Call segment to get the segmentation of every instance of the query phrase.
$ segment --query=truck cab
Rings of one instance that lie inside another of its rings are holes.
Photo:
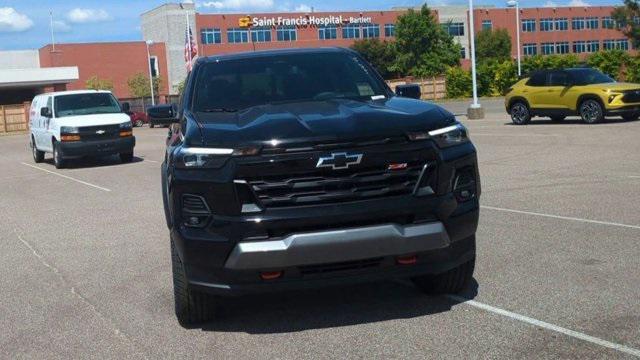
[[[107,91],[84,90],[47,93],[38,95],[33,99],[29,113],[30,135],[30,144],[35,162],[40,164],[44,159],[45,153],[52,153],[55,167],[60,168],[64,167],[68,160],[90,156],[98,156],[119,155],[122,162],[132,162],[135,144],[130,117],[126,113],[129,109],[127,102],[121,105],[111,92]]]

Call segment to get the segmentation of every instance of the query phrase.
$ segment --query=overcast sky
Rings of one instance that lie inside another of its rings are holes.
[[[82,42],[105,41],[140,40],[141,36],[139,15],[143,12],[169,1],[147,0],[50,0],[46,1],[24,0],[0,0],[0,50],[25,49],[36,49],[50,42],[49,12],[53,11],[56,42]],[[422,0],[273,0],[196,0],[197,11],[202,13],[294,11],[309,11],[312,7],[319,11],[348,10],[387,10],[397,6],[411,6],[423,4]],[[622,0],[521,0],[521,7],[545,6],[594,5],[619,5]],[[454,0],[433,0],[430,5],[445,5],[466,4],[466,1]],[[491,4],[502,7],[505,1],[493,0],[476,0],[476,4]]]

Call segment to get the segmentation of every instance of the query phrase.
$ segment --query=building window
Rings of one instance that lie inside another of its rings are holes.
[[[201,43],[204,44],[220,44],[221,42],[221,33],[220,29],[214,28],[205,28],[201,30]]]
[[[228,42],[231,43],[248,43],[248,32],[246,29],[238,28],[228,28],[227,31]]]
[[[537,55],[537,44],[531,43],[527,44],[524,44],[523,47],[523,52],[525,56],[530,56]]]
[[[490,20],[482,20],[482,30],[492,30],[492,21]]]
[[[598,29],[599,25],[599,22],[597,17],[587,17],[586,20],[586,28],[589,29]]]
[[[556,45],[556,53],[559,54],[567,54],[570,52],[569,49],[569,42],[558,42],[554,45]]]
[[[584,17],[574,17],[576,18],[572,18],[572,30],[581,30],[585,28],[585,21]]]
[[[252,42],[271,42],[271,28],[269,27],[254,27],[256,28],[251,28],[251,38]]]
[[[466,51],[464,47],[461,47],[460,52],[460,57],[461,59],[465,59],[466,57]]]
[[[526,19],[522,20],[522,31],[525,32],[535,32],[536,26],[536,20],[534,19]]]
[[[621,40],[616,40],[615,48],[627,51],[629,50],[629,43],[627,39],[619,39]]]
[[[633,21],[636,25],[640,25],[640,16],[635,16],[633,19]]]
[[[576,53],[582,53],[586,52],[586,42],[584,41],[574,41],[573,44],[573,52]]]
[[[602,17],[602,28],[609,29],[613,29],[615,26],[614,20],[609,16],[605,17]]]
[[[362,25],[362,32],[363,38],[376,38],[380,37],[380,28],[378,24],[364,24],[366,25]]]
[[[586,42],[586,51],[590,53],[597,52],[600,50],[600,44],[598,40],[591,40]]]
[[[157,56],[151,56],[149,59],[150,63],[149,64],[151,71],[151,75],[153,79],[159,75],[158,64],[158,60]]]
[[[554,54],[555,52],[555,44],[553,43],[542,43],[541,46],[541,52],[543,55],[547,55]]]
[[[603,40],[603,49],[606,50],[613,50],[615,47],[615,40],[611,40],[607,39],[608,40]]]
[[[448,22],[450,23],[441,24],[441,25],[445,31],[446,32],[451,36],[464,36],[464,23],[460,22]]]
[[[543,18],[545,19],[540,19],[540,31],[546,32],[551,31],[553,31],[554,22],[553,19],[547,18]]]
[[[296,41],[297,39],[297,31],[295,26],[280,26],[276,28],[277,36],[277,40],[280,41]]]
[[[337,39],[337,26],[335,25],[324,25],[319,27],[318,31],[318,35],[320,40],[324,40]]]
[[[566,18],[556,18],[555,21],[555,30],[560,31],[564,31],[568,30],[568,19]]]
[[[342,31],[342,37],[346,39],[360,38],[360,28],[359,24],[348,24],[343,26]]]
[[[395,24],[385,24],[384,27],[385,33],[385,37],[395,37]]]

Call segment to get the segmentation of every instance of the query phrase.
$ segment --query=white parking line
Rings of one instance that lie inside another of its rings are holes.
[[[548,214],[517,210],[513,209],[502,208],[482,205],[481,208],[486,209],[498,211],[508,212],[528,215],[544,217],[565,220],[576,221],[603,225],[623,227],[627,228],[636,229],[640,230],[640,226],[603,221],[593,220],[574,217],[570,217]]]
[[[640,176],[639,176],[632,175],[627,177],[631,178],[636,178],[640,179]]]
[[[640,350],[598,338],[546,322],[522,315],[499,308],[455,295],[447,295],[445,296],[457,302],[459,302],[496,314],[556,332],[581,340],[597,345],[619,351],[633,356],[640,357]]]
[[[68,176],[52,171],[33,165],[22,162],[21,163],[21,164],[32,168],[37,169],[50,174],[56,175],[60,177],[80,183],[106,192],[110,192],[112,190],[93,184]]]

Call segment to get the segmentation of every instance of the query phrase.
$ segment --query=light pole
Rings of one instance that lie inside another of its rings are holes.
[[[469,23],[471,63],[472,73],[472,80],[473,102],[467,110],[467,119],[480,119],[484,118],[484,112],[481,106],[478,102],[477,91],[476,69],[475,46],[474,15],[473,0],[469,0]]]
[[[153,107],[155,104],[154,93],[153,80],[150,57],[150,52],[149,47],[154,44],[152,40],[147,40],[146,43],[147,54],[148,62],[149,77],[151,94],[151,103]]]
[[[521,53],[520,34],[520,30],[519,7],[519,2],[516,0],[510,0],[506,2],[508,7],[515,7],[516,13],[516,35],[517,57],[517,61],[518,77],[522,76],[521,75]]]

